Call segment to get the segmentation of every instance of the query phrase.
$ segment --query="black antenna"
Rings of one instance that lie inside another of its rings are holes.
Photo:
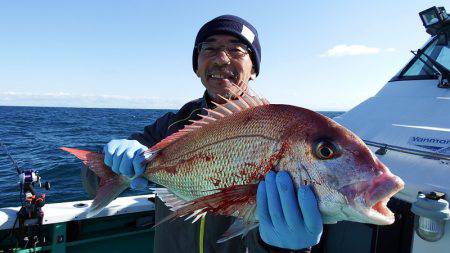
[[[13,165],[16,169],[19,175],[20,174],[22,173],[18,165],[9,152],[7,148],[0,139],[0,144],[3,148],[6,154],[9,158],[11,161]]]

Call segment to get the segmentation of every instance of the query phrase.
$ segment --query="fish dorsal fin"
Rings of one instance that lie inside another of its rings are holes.
[[[220,95],[218,96],[227,102],[223,104],[212,102],[217,107],[214,109],[204,109],[208,112],[207,116],[199,114],[201,118],[200,120],[190,120],[191,124],[186,126],[182,129],[175,133],[165,138],[158,143],[148,149],[145,153],[153,153],[163,149],[169,145],[173,142],[185,136],[190,133],[199,129],[215,121],[233,114],[241,111],[260,106],[269,104],[267,99],[256,96],[252,96],[244,92],[238,87],[236,86],[241,91],[242,95],[232,95],[236,98],[235,100],[229,99]]]
[[[252,96],[246,93],[242,93],[242,95],[233,95],[236,99],[234,100],[226,98],[220,95],[217,95],[221,98],[226,102],[223,104],[219,104],[215,102],[211,102],[217,107],[214,110],[206,109],[209,112],[207,116],[215,119],[219,119],[238,112],[245,110],[263,105],[267,105],[270,103],[266,99],[256,96]]]

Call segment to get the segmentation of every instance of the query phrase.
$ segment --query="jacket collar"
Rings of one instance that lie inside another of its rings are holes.
[[[201,100],[201,107],[203,108],[214,109],[216,106],[211,102],[212,100],[209,95],[207,91],[205,90],[204,94]]]

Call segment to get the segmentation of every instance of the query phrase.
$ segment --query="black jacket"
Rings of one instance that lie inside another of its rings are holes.
[[[212,215],[207,215],[205,221],[203,247],[205,252],[291,252],[285,250],[277,249],[264,244],[259,237],[257,229],[250,231],[248,235],[243,238],[237,237],[220,244],[216,242],[232,223],[235,218]],[[196,120],[201,118],[197,114],[204,114],[208,113],[202,108],[212,108],[206,93],[203,97],[187,103],[176,113],[169,112],[155,121],[154,123],[145,127],[143,133],[136,133],[131,135],[129,139],[133,139],[148,147],[151,147],[167,136],[178,131],[186,125],[190,123],[189,120]],[[175,252],[173,253],[186,252],[199,252],[199,241],[200,221],[193,224],[189,221],[185,221],[181,218],[173,221],[163,223],[156,228],[155,235],[155,247],[154,252],[158,253]],[[157,199],[155,221],[157,222],[167,216],[170,212],[161,200]],[[304,250],[296,252],[309,252],[309,250]]]

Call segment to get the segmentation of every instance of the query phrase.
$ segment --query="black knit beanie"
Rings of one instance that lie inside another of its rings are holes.
[[[196,37],[193,53],[192,59],[194,72],[196,72],[198,67],[198,52],[197,47],[209,37],[213,35],[222,34],[227,34],[235,36],[239,39],[251,49],[250,55],[255,69],[256,75],[260,74],[259,73],[261,57],[261,49],[256,29],[249,23],[243,19],[239,17],[231,15],[224,15],[213,19],[202,26],[198,33]]]

